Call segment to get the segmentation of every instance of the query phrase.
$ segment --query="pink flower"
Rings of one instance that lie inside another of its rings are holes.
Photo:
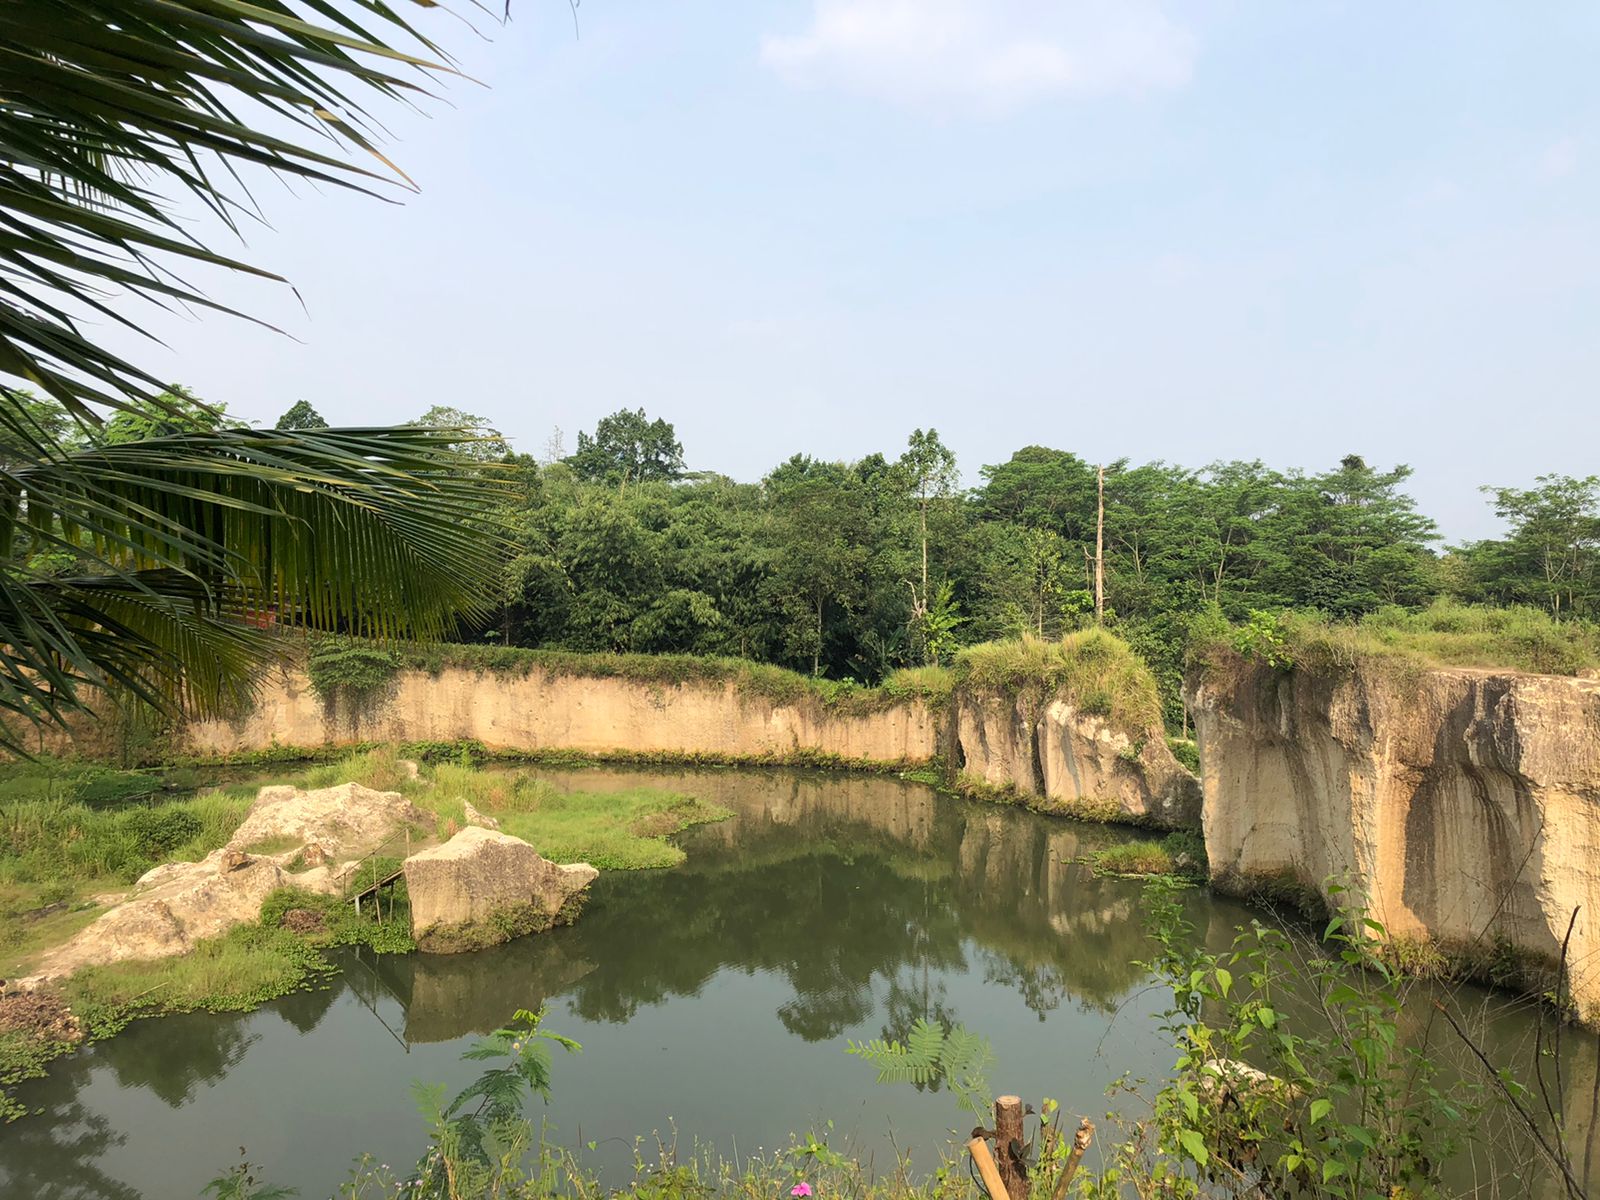
[[[800,1182],[791,1189],[790,1196],[797,1198],[804,1198],[811,1197],[813,1193],[810,1185],[805,1182]]]

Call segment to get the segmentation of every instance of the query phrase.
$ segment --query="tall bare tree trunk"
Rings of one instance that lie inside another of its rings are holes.
[[[1103,623],[1104,600],[1103,585],[1104,579],[1103,562],[1104,510],[1104,466],[1099,466],[1097,477],[1097,526],[1094,570],[1095,618],[1097,626]]]
[[[927,501],[925,497],[919,507],[921,547],[921,577],[923,604],[927,604],[928,588],[928,547],[927,524]]]

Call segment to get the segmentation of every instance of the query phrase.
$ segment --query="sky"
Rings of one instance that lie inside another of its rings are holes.
[[[1024,444],[1059,446],[1092,461],[1260,459],[1280,468],[1326,469],[1353,451],[1375,465],[1411,464],[1414,493],[1450,542],[1497,532],[1480,484],[1529,486],[1537,474],[1600,472],[1596,385],[1600,356],[1600,6],[1215,0],[583,0],[514,0],[509,24],[424,13],[423,27],[455,53],[465,74],[419,112],[389,109],[387,150],[421,189],[384,201],[302,185],[257,188],[269,225],[247,229],[243,256],[288,277],[295,289],[211,275],[207,293],[278,325],[278,333],[216,315],[152,322],[165,345],[129,346],[151,370],[264,424],[303,398],[336,424],[395,423],[444,403],[484,416],[531,454],[625,406],[674,422],[691,466],[753,481],[794,452],[843,459],[901,451],[912,428],[933,426],[956,452],[967,483]]]

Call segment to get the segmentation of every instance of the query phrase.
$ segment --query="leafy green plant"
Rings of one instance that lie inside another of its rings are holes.
[[[1157,1018],[1178,1052],[1171,1078],[1156,1091],[1148,1117],[1135,1121],[1085,1195],[1100,1200],[1126,1192],[1167,1197],[1293,1195],[1355,1200],[1441,1194],[1442,1174],[1482,1106],[1481,1088],[1441,1082],[1436,1050],[1423,1038],[1405,1036],[1406,982],[1374,948],[1386,931],[1352,903],[1323,930],[1327,954],[1297,954],[1284,933],[1252,921],[1221,954],[1207,950],[1169,885],[1154,883],[1145,895],[1158,956],[1149,966],[1171,991],[1171,1005]],[[1312,996],[1312,1008],[1297,1017],[1296,993]],[[1346,904],[1348,895],[1335,886],[1330,891]]]
[[[572,1054],[582,1050],[578,1042],[543,1029],[544,1008],[534,1011],[519,1009],[510,1022],[473,1046],[461,1056],[468,1061],[503,1060],[503,1065],[491,1067],[447,1102],[445,1086],[413,1084],[413,1095],[428,1127],[430,1147],[419,1163],[411,1192],[421,1200],[460,1200],[464,1197],[510,1194],[525,1178],[525,1165],[535,1134],[523,1111],[527,1101],[534,1096],[547,1101],[550,1093],[553,1046]]]
[[[340,641],[321,646],[308,657],[307,674],[313,689],[326,701],[348,700],[359,704],[371,698],[391,682],[399,668],[399,662],[392,652],[376,647]]]
[[[985,1075],[994,1058],[989,1040],[956,1024],[950,1027],[922,1018],[913,1025],[904,1044],[896,1040],[875,1039],[865,1042],[849,1041],[846,1052],[875,1066],[879,1083],[927,1086],[943,1084],[982,1124],[992,1119],[993,1101]]]
[[[1275,614],[1259,610],[1252,610],[1243,626],[1234,631],[1232,645],[1237,652],[1247,658],[1255,658],[1278,670],[1289,670],[1294,664],[1294,658],[1288,647],[1286,631],[1286,619],[1283,614]]]

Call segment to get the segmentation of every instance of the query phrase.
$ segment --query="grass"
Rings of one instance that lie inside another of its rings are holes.
[[[543,856],[557,862],[588,862],[599,869],[640,869],[676,866],[684,860],[684,853],[665,839],[691,826],[728,818],[729,810],[680,794],[650,789],[562,793],[528,770],[486,770],[458,761],[423,765],[414,779],[395,749],[378,749],[309,770],[304,777],[304,786],[319,787],[347,781],[401,793],[436,817],[435,835],[444,840],[466,824],[466,804],[498,821],[502,831],[530,842]]]
[[[161,780],[145,774],[41,760],[0,770],[0,975],[10,975],[37,950],[66,939],[91,920],[98,910],[91,898],[95,893],[123,889],[160,862],[198,859],[224,844],[244,818],[255,788],[230,787],[177,798],[160,794]]]
[[[1542,610],[1526,607],[1489,608],[1442,600],[1418,611],[1387,607],[1353,622],[1333,622],[1315,613],[1287,613],[1281,624],[1285,647],[1295,667],[1350,667],[1363,662],[1398,663],[1415,668],[1488,668],[1556,675],[1574,675],[1600,667],[1600,626],[1580,621],[1557,621]]]
[[[1116,728],[1136,736],[1161,727],[1162,705],[1156,680],[1143,660],[1122,640],[1102,630],[1092,629],[1068,634],[1057,642],[1028,637],[967,647],[957,654],[955,672],[964,686],[1014,695],[1037,694],[1041,699],[1059,695],[1083,713],[1105,717]]]
[[[545,857],[558,863],[587,862],[600,869],[644,869],[675,866],[683,862],[685,852],[665,839],[691,826],[723,820],[731,815],[727,809],[686,796],[643,788],[611,793],[555,793],[533,811],[509,814],[501,818],[502,830],[529,842]]]
[[[731,684],[736,691],[782,704],[816,703],[844,714],[867,714],[918,698],[937,707],[948,699],[954,680],[952,673],[936,666],[895,671],[876,687],[803,675],[787,669],[742,659],[706,656],[590,653],[470,644],[433,643],[384,645],[382,651],[395,670],[417,670],[436,675],[451,668],[524,678],[538,671],[550,677],[622,679],[662,688],[692,683]],[[321,642],[313,653],[323,660],[334,654],[331,644],[353,650],[364,645],[349,638]],[[375,691],[378,685],[367,671],[360,680],[365,691]]]
[[[133,960],[87,967],[68,977],[61,985],[61,993],[93,1038],[110,1035],[138,1016],[193,1011],[243,1011],[299,988],[332,969],[310,940],[283,929],[260,924],[237,926],[225,935],[196,943],[186,955],[156,960]]]
[[[1207,860],[1203,841],[1197,833],[1179,830],[1158,841],[1140,839],[1123,842],[1092,852],[1085,860],[1098,874],[1139,877],[1162,876],[1203,882],[1208,876]]]

